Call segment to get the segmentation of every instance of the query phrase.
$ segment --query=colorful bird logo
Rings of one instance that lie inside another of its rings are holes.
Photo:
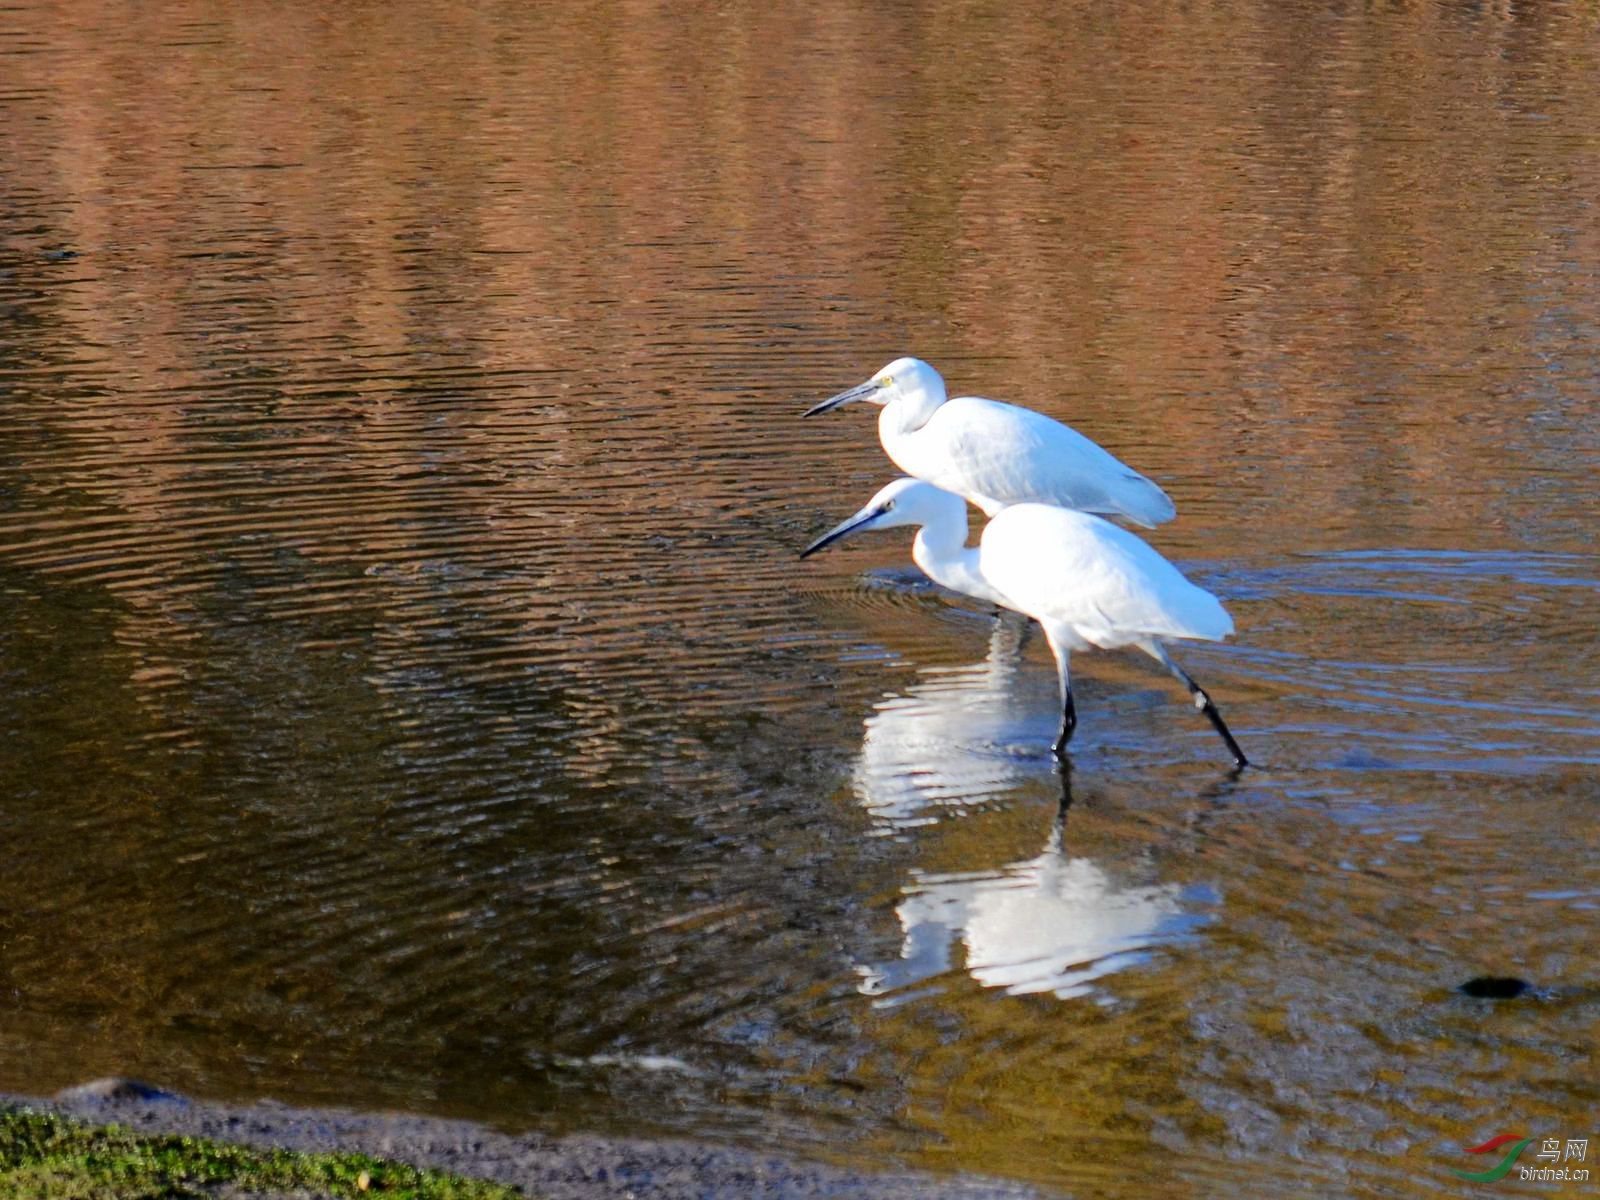
[[[1479,1154],[1489,1153],[1509,1143],[1514,1143],[1496,1166],[1486,1171],[1473,1173],[1452,1169],[1453,1173],[1466,1180],[1474,1182],[1495,1182],[1507,1174],[1522,1150],[1535,1138],[1514,1133],[1497,1135],[1479,1146],[1465,1149],[1466,1153]]]

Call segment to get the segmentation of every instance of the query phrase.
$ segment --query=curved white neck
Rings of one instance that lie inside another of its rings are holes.
[[[960,519],[923,526],[918,532],[912,548],[913,560],[932,580],[951,590],[1005,607],[1012,607],[987,581],[979,568],[979,549],[965,547],[968,525],[964,510]]]
[[[918,431],[925,425],[944,400],[943,396],[934,396],[924,390],[910,393],[899,393],[881,409],[879,419],[880,438],[884,441]]]

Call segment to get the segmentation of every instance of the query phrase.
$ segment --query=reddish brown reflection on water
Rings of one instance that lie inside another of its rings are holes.
[[[675,1133],[767,1140],[874,1164],[884,1155],[1113,1195],[1260,1182],[1270,1190],[1433,1191],[1457,1148],[1516,1120],[1580,1136],[1595,1018],[1585,935],[1600,886],[1588,813],[1597,794],[1595,501],[1600,87],[1594,14],[1577,6],[1260,4],[802,9],[612,5],[214,6],[77,3],[16,10],[0,33],[0,506],[0,673],[13,699],[0,723],[0,1086],[38,1091],[119,1069],[199,1092],[459,1112],[516,1126],[612,1128],[624,1107]],[[799,423],[802,408],[905,351],[937,363],[955,388],[1022,401],[1068,420],[1168,487],[1181,517],[1151,540],[1231,604],[1238,642],[1190,656],[1262,770],[1227,781],[1208,729],[1135,663],[1086,660],[1074,817],[1052,849],[1051,680],[1038,650],[997,652],[988,618],[906,586],[898,541],[796,566],[791,554],[889,474],[861,413]],[[1496,1009],[1448,990],[1483,972],[1533,978],[1538,999]],[[1012,954],[1090,958],[1029,976]],[[1040,932],[1083,913],[1076,942]]]

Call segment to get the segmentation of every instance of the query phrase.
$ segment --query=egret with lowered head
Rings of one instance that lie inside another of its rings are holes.
[[[916,479],[899,479],[880,490],[865,507],[801,551],[802,559],[853,532],[907,526],[919,528],[912,551],[914,561],[929,577],[951,590],[997,603],[1033,618],[1042,626],[1057,664],[1062,702],[1062,723],[1053,751],[1061,758],[1077,724],[1069,672],[1070,653],[1092,647],[1111,649],[1132,646],[1143,650],[1181,681],[1225,743],[1238,768],[1249,764],[1209,695],[1169,656],[1165,642],[1184,639],[1219,641],[1233,633],[1233,622],[1216,597],[1189,582],[1175,567],[1139,537],[1092,514],[1036,503],[1011,504],[990,517],[977,548],[965,546],[968,529],[966,503],[958,496]]]
[[[1007,505],[1034,502],[1121,518],[1148,528],[1173,519],[1176,506],[1160,487],[1075,430],[1029,409],[978,397],[948,398],[942,376],[926,362],[905,356],[890,363],[868,380],[809,409],[807,417],[864,399],[880,406],[879,433],[884,452],[907,474],[968,499],[991,517]]]

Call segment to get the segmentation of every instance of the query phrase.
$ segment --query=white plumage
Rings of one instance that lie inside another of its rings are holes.
[[[962,498],[916,479],[900,479],[883,488],[861,510],[807,547],[802,558],[855,531],[906,526],[918,527],[912,558],[932,579],[953,590],[997,603],[1036,619],[1044,630],[1057,663],[1063,707],[1062,729],[1053,749],[1061,756],[1077,722],[1068,671],[1071,652],[1092,646],[1108,649],[1133,646],[1146,652],[1182,681],[1224,741],[1239,767],[1247,762],[1209,696],[1170,658],[1164,643],[1176,639],[1220,640],[1232,634],[1234,624],[1216,597],[1194,585],[1142,539],[1094,515],[1028,502],[1000,509],[988,522],[978,547],[967,547],[967,510]]]
[[[1016,610],[1033,616],[1077,650],[1091,646],[1112,650],[1149,641],[1179,639],[1220,640],[1232,634],[1233,622],[1216,597],[1188,581],[1174,566],[1139,537],[1088,513],[1032,503],[1006,507],[986,525],[979,548],[979,572]]]
[[[1149,528],[1173,519],[1176,509],[1164,490],[1089,439],[1062,423],[1025,408],[979,397],[948,398],[942,376],[926,362],[910,357],[894,360],[865,383],[837,395],[809,410],[808,416],[863,399],[882,406],[878,431],[885,453],[907,474],[968,499],[991,517],[1008,505],[1033,502],[1119,517]]]

